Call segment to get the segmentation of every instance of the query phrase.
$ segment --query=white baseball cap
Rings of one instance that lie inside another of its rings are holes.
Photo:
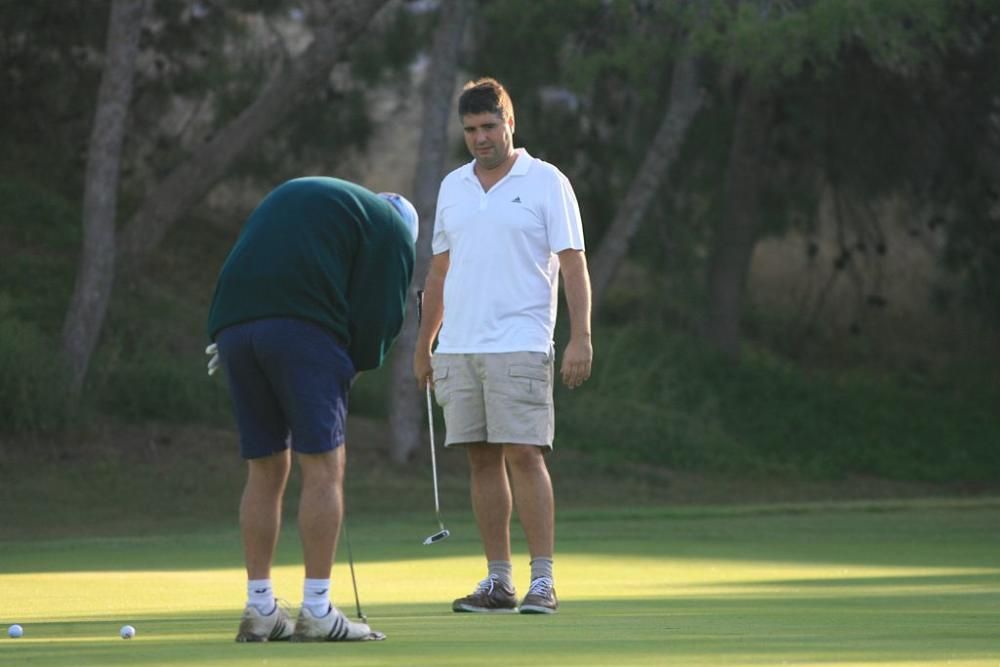
[[[414,242],[416,242],[419,232],[419,216],[416,209],[411,202],[401,195],[396,193],[386,192],[382,192],[377,195],[391,203],[402,219],[405,225],[410,232]]]

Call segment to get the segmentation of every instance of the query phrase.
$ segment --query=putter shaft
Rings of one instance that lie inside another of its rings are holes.
[[[361,609],[354,568],[354,563],[352,550],[346,520],[345,518],[342,523],[342,528],[347,547],[348,555],[349,567],[352,581],[352,585],[356,603],[356,607],[358,618],[363,622],[367,622],[367,618]]]
[[[434,444],[434,435],[433,414],[430,382],[426,386],[426,397],[428,416],[432,470],[434,493],[434,498],[435,514],[442,530],[444,530],[443,523],[440,516],[438,485],[436,462],[436,456]]]
[[[439,525],[439,531],[423,540],[423,545],[429,545],[448,537],[450,533],[445,527],[440,512],[436,458],[434,440],[433,409],[431,395],[431,386],[429,382],[426,386],[426,398],[428,417],[430,450],[431,454],[434,498],[435,517]]]

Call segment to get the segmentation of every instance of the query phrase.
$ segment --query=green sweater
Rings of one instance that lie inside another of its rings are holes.
[[[390,203],[361,186],[336,178],[312,177],[288,181],[271,192],[252,213],[221,270],[208,317],[208,335],[212,341],[223,327],[268,317],[296,317],[321,324],[346,346],[357,371],[378,368],[401,328],[415,259],[412,236]]]

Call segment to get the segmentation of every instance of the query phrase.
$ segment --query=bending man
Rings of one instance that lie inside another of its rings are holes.
[[[236,638],[238,642],[278,640],[335,641],[383,638],[363,623],[350,622],[329,600],[330,574],[343,515],[342,497],[348,394],[356,372],[378,367],[401,328],[414,261],[417,215],[412,205],[397,194],[373,192],[341,179],[314,177],[291,180],[275,189],[255,208],[220,272],[208,320],[208,333],[219,354],[209,362],[210,373],[220,364],[227,378],[240,437],[241,455],[248,461],[248,476],[240,507],[240,522],[248,580],[248,598]],[[282,501],[291,465],[290,447],[295,453],[303,480],[298,516],[305,570],[302,607],[294,625],[276,600],[269,575],[280,528]]]

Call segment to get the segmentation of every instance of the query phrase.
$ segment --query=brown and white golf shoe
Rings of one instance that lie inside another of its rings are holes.
[[[545,577],[538,577],[532,581],[528,592],[519,606],[520,614],[551,614],[556,612],[558,608],[558,601],[552,579]]]
[[[493,575],[491,575],[480,582],[472,593],[453,602],[453,612],[471,612],[512,613],[517,611],[517,597],[513,588],[505,584]]]

